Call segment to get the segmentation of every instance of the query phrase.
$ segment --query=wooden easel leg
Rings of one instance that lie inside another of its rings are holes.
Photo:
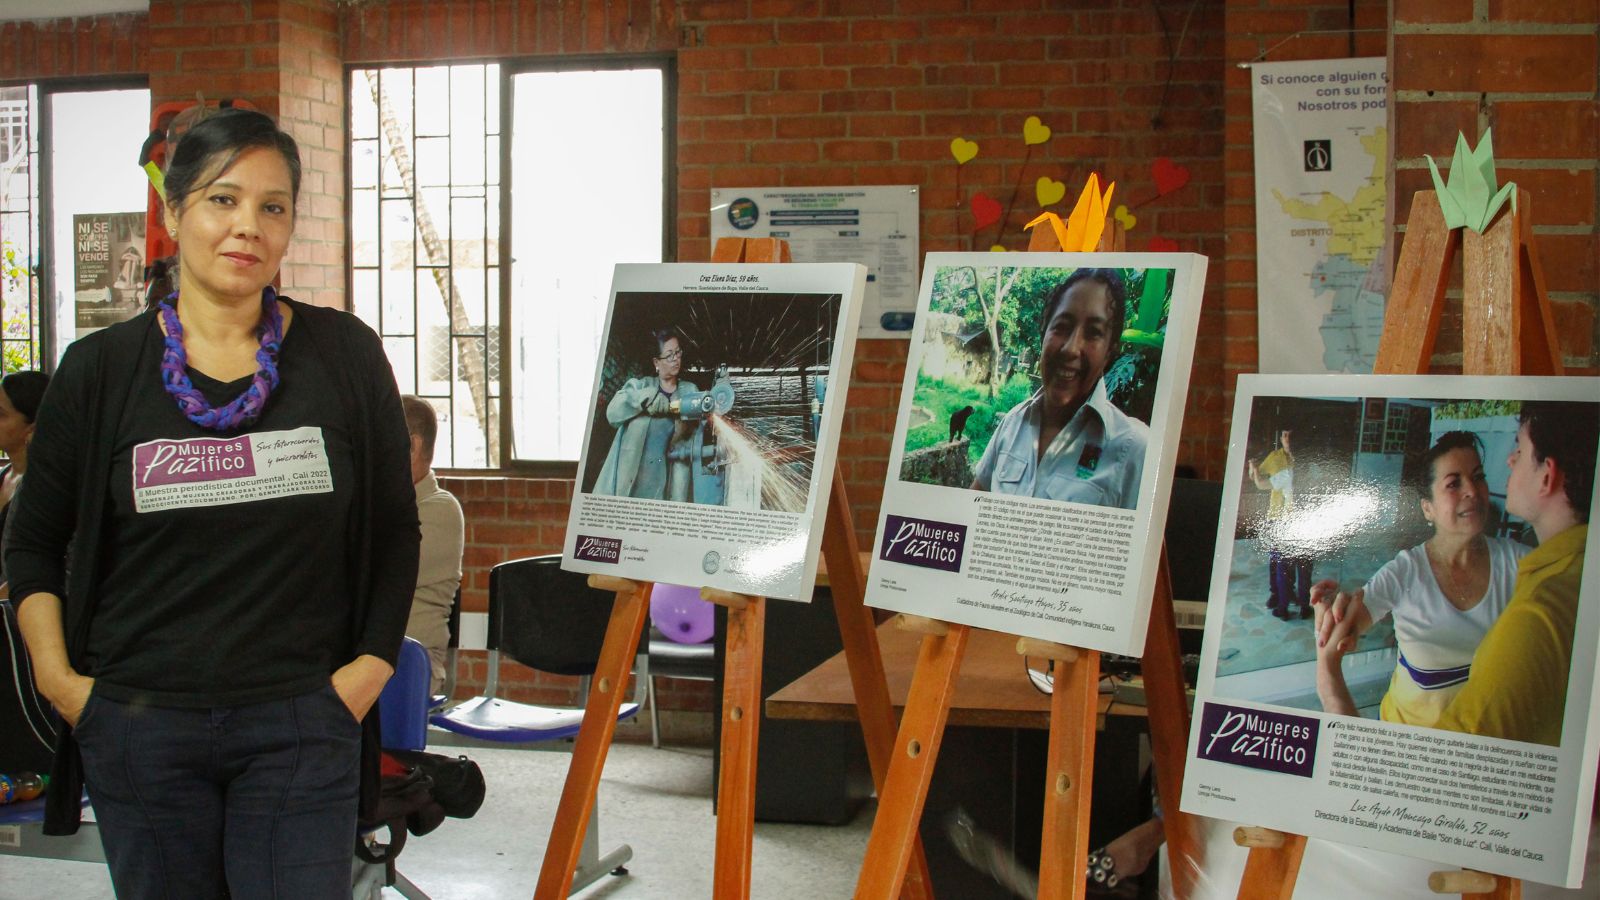
[[[1472,375],[1493,374],[1522,374],[1524,330],[1537,323],[1528,321],[1524,304],[1517,214],[1507,211],[1483,234],[1463,228],[1463,286],[1462,291],[1463,373]]]
[[[888,774],[879,796],[879,804],[854,896],[859,900],[890,900],[901,893],[948,715],[952,693],[970,633],[968,625],[951,624],[944,636],[924,636]]]
[[[1430,191],[1418,191],[1413,198],[1405,238],[1392,285],[1385,316],[1384,332],[1374,367],[1374,374],[1414,374],[1427,372],[1444,304],[1444,294],[1457,242],[1455,234],[1446,228],[1436,196]]]
[[[1087,856],[1099,679],[1099,652],[1080,650],[1077,660],[1056,664],[1058,673],[1051,703],[1051,721],[1047,763],[1038,900],[1082,900],[1086,895],[1085,860]]]
[[[1463,372],[1467,374],[1560,374],[1563,368],[1553,319],[1533,239],[1526,192],[1521,192],[1518,211],[1507,210],[1482,235],[1463,228]]]
[[[1307,840],[1304,835],[1282,834],[1282,845],[1275,847],[1253,847],[1250,851],[1237,896],[1241,900],[1291,900],[1295,887]]]
[[[603,767],[617,723],[617,716],[646,615],[652,584],[639,582],[630,590],[618,590],[591,687],[535,891],[535,900],[564,900],[568,895],[582,849],[585,832],[593,808]]]
[[[1564,365],[1542,266],[1533,235],[1531,214],[1519,214],[1519,226],[1523,307],[1526,318],[1523,330],[1523,369],[1527,374],[1542,375],[1560,375],[1564,373]],[[1526,191],[1519,190],[1521,210],[1528,210]]]
[[[1181,654],[1172,603],[1170,575],[1166,550],[1163,546],[1147,636],[1147,642],[1141,666],[1145,687],[1150,737],[1154,759],[1156,788],[1159,796],[1173,891],[1176,900],[1186,900],[1193,891],[1197,874],[1202,862],[1192,817],[1179,810],[1191,717],[1186,697]]]
[[[853,522],[842,476],[836,468],[824,525],[822,550],[827,564],[833,602],[875,788],[882,798],[894,749],[897,727],[872,613],[864,604],[864,579]],[[914,834],[912,852],[901,893],[902,900],[927,900],[932,897],[931,882],[919,835]]]
[[[757,753],[759,734],[765,607],[765,598],[752,598],[745,606],[728,610],[720,757],[721,761],[718,793],[715,868],[713,896],[722,900],[742,900],[750,895]]]

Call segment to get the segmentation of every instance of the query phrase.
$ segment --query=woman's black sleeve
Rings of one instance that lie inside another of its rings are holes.
[[[358,637],[355,655],[371,654],[395,665],[414,594],[419,560],[420,528],[410,467],[409,438],[394,376],[377,336],[362,323],[352,323],[369,370],[367,398],[372,433],[368,436],[372,494],[369,509],[370,580],[366,619]]]
[[[91,409],[92,379],[89,360],[94,350],[80,342],[69,347],[46,391],[35,420],[35,430],[29,446],[28,467],[12,503],[4,550],[11,597],[18,606],[33,594],[46,593],[66,597],[66,554],[77,522],[79,484],[83,455],[93,450],[85,446]]]

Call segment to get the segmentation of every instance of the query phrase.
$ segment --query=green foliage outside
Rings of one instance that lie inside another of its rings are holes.
[[[1514,417],[1520,414],[1522,400],[1461,400],[1442,403],[1435,410],[1434,415],[1436,419],[1465,420],[1506,416]]]
[[[36,336],[31,335],[30,269],[14,244],[7,240],[0,251],[0,310],[0,332],[7,340],[0,342],[0,372],[9,373],[35,367]]]
[[[952,415],[970,404],[974,410],[966,422],[965,433],[970,440],[968,456],[970,465],[976,467],[1003,413],[997,415],[996,410],[1007,410],[1027,399],[1035,389],[1032,379],[1019,373],[1003,386],[996,401],[991,402],[983,388],[920,376],[915,390],[916,405],[931,415],[932,419],[908,430],[905,448],[908,453],[946,441],[949,436],[949,425]]]
[[[1029,398],[1037,388],[1042,329],[1040,319],[1045,302],[1053,290],[1074,271],[1074,267],[961,267],[937,269],[931,290],[930,311],[961,316],[964,334],[987,333],[999,352],[993,355],[989,376],[975,381],[930,378],[919,372],[913,403],[933,418],[908,430],[905,449],[909,453],[947,440],[950,416],[967,405],[974,407],[964,432],[971,439],[970,460],[975,467],[1003,414]],[[1109,365],[1103,379],[1112,402],[1129,415],[1149,423],[1172,295],[1172,270],[1121,269],[1128,301],[1120,356]]]

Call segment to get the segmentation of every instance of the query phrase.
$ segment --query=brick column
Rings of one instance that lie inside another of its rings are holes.
[[[148,20],[150,49],[147,53],[153,104],[193,98],[198,90],[210,101],[226,98],[243,99],[276,118],[300,145],[304,173],[297,211],[296,235],[282,269],[284,293],[320,305],[345,308],[344,239],[345,235],[343,126],[346,102],[340,58],[338,10],[333,0],[152,0]]]

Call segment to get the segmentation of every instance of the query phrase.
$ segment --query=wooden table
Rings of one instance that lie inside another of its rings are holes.
[[[1034,689],[1025,672],[1023,658],[1015,652],[1016,636],[974,628],[966,650],[949,715],[949,725],[1048,730],[1050,697]],[[769,717],[821,721],[855,721],[854,697],[844,656],[841,652],[767,698],[765,708]],[[891,699],[897,710],[903,710],[922,635],[900,630],[888,621],[877,629]],[[1110,694],[1100,694],[1098,710],[1102,728],[1106,714],[1143,716],[1143,707],[1112,702]]]

